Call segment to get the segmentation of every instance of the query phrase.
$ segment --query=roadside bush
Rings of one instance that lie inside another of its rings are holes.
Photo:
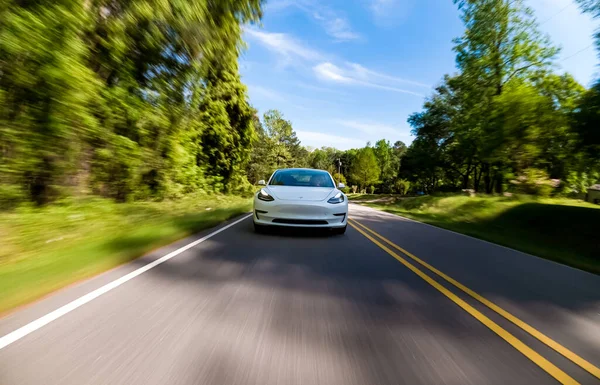
[[[543,170],[532,168],[528,168],[514,180],[510,181],[515,187],[516,192],[544,197],[547,197],[551,195],[553,191],[552,181],[548,178],[548,174]]]
[[[588,187],[596,183],[600,182],[600,172],[590,171],[592,172],[571,172],[568,174],[563,184],[561,182],[562,192],[568,196],[581,198],[585,196]]]
[[[406,195],[408,192],[410,188],[410,183],[408,180],[402,179],[397,179],[395,183],[395,192],[401,195]]]
[[[369,187],[370,193],[370,194],[374,194],[375,192],[375,185],[374,187],[373,185]]]

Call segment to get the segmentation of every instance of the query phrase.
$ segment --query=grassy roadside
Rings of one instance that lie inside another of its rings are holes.
[[[351,195],[349,199],[354,202],[482,239],[585,270],[600,275],[600,206],[576,200],[561,198],[538,199],[528,196],[478,196],[474,197],[462,196],[428,196],[403,198],[387,195]]]
[[[111,201],[100,199],[67,202],[39,209],[28,207],[1,213],[0,218],[0,314],[19,305],[30,302],[42,296],[76,281],[92,276],[140,256],[149,251],[248,211],[252,205],[249,199],[226,196],[212,196],[196,198],[188,197],[182,200],[166,202],[147,202],[116,204]]]

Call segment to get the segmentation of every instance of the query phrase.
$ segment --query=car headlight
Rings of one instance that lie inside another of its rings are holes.
[[[328,203],[333,204],[338,204],[344,202],[344,194],[343,196],[342,192],[338,192],[338,193],[327,201]]]
[[[274,199],[271,195],[267,193],[265,189],[263,188],[258,192],[257,197],[259,200],[266,201],[273,201]]]

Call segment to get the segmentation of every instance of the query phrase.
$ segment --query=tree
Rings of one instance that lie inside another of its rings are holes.
[[[246,171],[251,182],[255,183],[261,179],[267,179],[275,169],[289,167],[304,167],[308,165],[309,151],[302,147],[292,127],[292,123],[284,119],[282,114],[276,110],[269,110],[263,116],[264,125],[256,115],[252,119],[252,124],[256,133],[256,137],[253,143],[253,149],[251,153],[251,158],[246,167]]]
[[[409,121],[416,139],[408,150],[400,168],[402,177],[408,179],[427,192],[437,190],[452,191],[462,188],[482,189],[486,192],[502,192],[508,178],[524,169],[533,165],[544,168],[551,174],[563,176],[566,168],[572,135],[567,118],[580,88],[571,77],[551,75],[551,64],[558,50],[551,45],[547,37],[539,32],[531,10],[520,0],[455,0],[465,26],[464,34],[455,40],[456,61],[459,72],[452,76],[446,75],[431,97],[425,101],[423,111],[410,116]]]
[[[586,92],[582,97],[579,102],[576,110],[573,114],[574,122],[574,127],[580,138],[579,147],[587,152],[589,156],[596,159],[600,158],[600,81],[594,87]]]
[[[351,172],[353,179],[360,184],[361,188],[366,189],[368,185],[376,184],[379,180],[380,172],[380,168],[377,162],[377,159],[372,148],[370,147],[365,147],[365,148],[358,150],[352,166]]]
[[[326,150],[322,149],[316,149],[310,153],[309,158],[309,163],[312,168],[319,169],[327,169],[332,165],[332,160]]]
[[[400,162],[402,158],[405,154],[407,150],[407,147],[405,143],[401,141],[396,141],[393,146],[394,154],[396,158],[399,162],[397,166],[399,167],[400,166]]]
[[[261,0],[126,1],[122,0],[27,2],[7,0],[0,8],[0,184],[13,186],[33,201],[43,204],[63,194],[89,191],[120,200],[171,197],[200,189],[211,191],[238,191],[247,184],[244,171],[254,134],[251,119],[253,113],[247,102],[246,89],[240,82],[237,60],[241,46],[242,24],[261,19]]]
[[[75,174],[85,141],[97,127],[92,104],[98,85],[92,71],[86,67],[87,48],[81,38],[91,20],[82,2],[75,1],[20,3],[9,1],[0,8],[0,143],[1,183],[18,185],[23,194],[40,205],[60,195],[60,185],[66,185]]]
[[[252,120],[256,134],[256,136],[252,147],[251,156],[246,169],[248,180],[255,185],[260,179],[267,180],[269,177],[275,169],[275,159],[272,155],[272,142],[270,137],[266,133],[262,125],[258,116],[254,115]]]
[[[264,115],[264,124],[267,135],[273,140],[273,151],[275,154],[275,160],[277,168],[300,166],[303,165],[306,154],[306,150],[302,148],[290,121],[284,119],[282,114],[276,110],[269,110]]]
[[[373,151],[377,159],[380,169],[380,174],[381,180],[383,184],[389,183],[395,176],[394,168],[393,163],[393,150],[388,140],[382,139],[376,142]]]
[[[506,84],[513,79],[528,79],[548,72],[553,59],[559,51],[550,44],[549,38],[539,32],[531,9],[525,6],[522,0],[454,0],[458,5],[466,28],[463,36],[455,40],[455,46],[457,66],[461,73],[451,81],[451,86],[456,90],[455,94],[459,97],[459,112],[463,125],[458,126],[457,139],[469,138],[474,150],[473,157],[481,161],[484,174],[485,191],[490,193],[495,185],[497,192],[502,190],[505,167],[502,162],[488,158],[489,146],[484,146],[486,137],[497,135],[498,127],[488,120],[492,109],[493,98],[501,95]]]

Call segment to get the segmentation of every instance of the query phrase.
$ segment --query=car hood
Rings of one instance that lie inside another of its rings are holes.
[[[331,194],[334,189],[335,188],[312,187],[278,186],[268,186],[268,189],[275,198],[285,201],[323,201]]]

